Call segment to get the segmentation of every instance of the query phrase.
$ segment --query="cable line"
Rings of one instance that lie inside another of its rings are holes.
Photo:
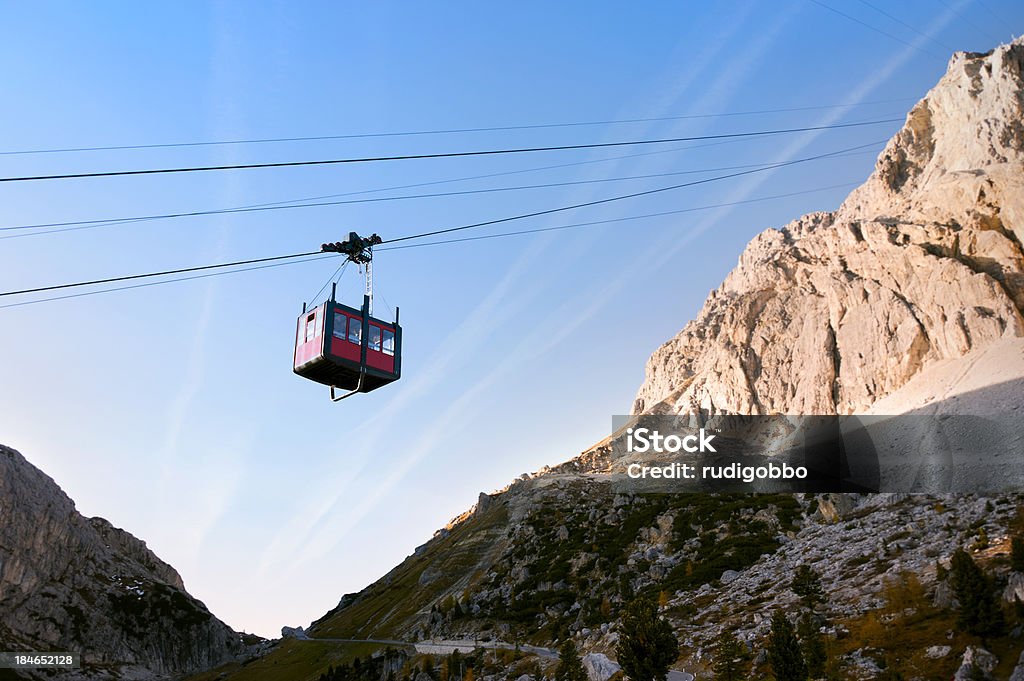
[[[224,214],[258,212],[304,208],[444,197],[527,190],[666,177],[760,167],[770,165],[770,163],[759,163],[637,175],[617,177],[544,183],[503,187],[495,187],[467,190],[342,200],[301,203],[278,202],[274,204],[126,217],[46,223],[0,227],[0,232],[73,226],[84,229],[138,222]],[[60,233],[68,230],[61,229],[36,232],[25,236]],[[870,151],[854,152],[848,155],[871,153]]]
[[[395,246],[376,248],[375,251],[389,251],[483,240],[564,230],[619,222],[695,212],[783,198],[836,189],[856,186],[861,182],[849,182],[840,184],[762,197],[659,212],[633,216],[614,218],[541,228],[522,230],[420,243],[406,244]]]
[[[249,169],[331,165],[391,161],[485,156],[620,147],[690,141],[751,137],[859,127],[898,122],[903,122],[902,117],[872,121],[733,133],[598,143],[448,152],[367,157],[243,164],[93,172],[7,177],[0,177],[0,182],[17,182],[165,174]]]
[[[306,263],[338,256],[334,253],[328,254],[317,253],[322,257],[314,257],[307,260],[297,260],[259,265],[234,270],[213,272],[185,277],[175,278],[158,281],[146,282],[137,284],[64,295],[0,305],[0,309],[26,306],[40,303],[64,300],[135,289],[171,283],[201,279],[238,273]]]
[[[878,140],[863,145],[743,171],[684,183],[581,203],[511,216],[476,223],[415,234],[382,241],[381,243],[395,243],[525,219],[624,200],[751,174],[767,171],[820,159],[879,144]],[[319,255],[321,251],[303,253],[246,260],[143,274],[131,275],[12,291],[0,292],[0,297],[42,292],[55,290],[176,274],[287,259],[292,259]]]
[[[818,0],[810,0],[810,2],[858,24],[867,28],[872,31],[887,37],[922,53],[933,57],[938,56],[945,58],[945,56],[932,52],[876,27],[853,16],[832,7]]]
[[[326,289],[328,285],[337,280],[339,281],[344,272],[351,261],[347,258],[342,260],[342,262],[316,293],[316,294],[309,299],[309,306],[312,307],[312,305]]]
[[[790,197],[857,185],[858,181],[848,183],[755,198],[641,215],[629,216],[550,227],[436,241],[377,248],[376,251],[399,250],[489,239],[556,231],[677,214],[700,211]],[[318,257],[259,265],[246,268],[209,272],[204,274],[97,290],[5,304],[0,305],[0,309],[24,306],[114,292],[164,284],[233,274],[243,272],[304,263],[330,258],[339,257],[336,253],[318,253]],[[338,274],[336,270],[331,280]]]
[[[863,4],[893,21],[934,43],[940,47],[946,50],[951,54],[957,50],[943,43],[929,35],[872,3],[867,0],[857,0]]]
[[[950,4],[945,0],[939,0],[940,4],[941,4],[979,31],[986,33],[997,41],[997,43],[1001,43],[1002,40],[996,32],[981,26],[970,18],[967,14],[963,13],[959,7]]]
[[[267,206],[274,206],[342,197],[369,194],[430,186],[536,172],[636,158],[737,143],[744,140],[727,140],[700,144],[692,144],[668,149],[610,156],[602,158],[541,166],[529,168],[413,183],[373,189],[358,190],[324,195],[310,196],[294,199],[237,206],[232,208],[255,208]],[[78,224],[78,222],[66,222],[64,223],[43,223],[32,225],[20,225],[0,228],[0,231],[25,229]],[[141,218],[135,219],[123,219],[99,222],[97,226],[116,225],[147,221],[151,218]],[[43,233],[47,234],[78,230],[84,227],[66,229],[56,229]],[[0,240],[32,235],[17,235],[13,236],[0,236]],[[163,219],[160,215],[151,219]],[[88,226],[92,221],[84,221]]]
[[[56,148],[0,151],[0,155],[25,155],[104,151],[194,147],[338,140],[471,133],[560,128],[717,118],[784,113],[855,107],[902,102],[912,99],[907,97],[865,102],[754,110],[747,111],[594,121],[553,123],[407,131],[306,136],[164,143]]]
[[[879,144],[880,140],[834,152],[796,159],[749,170],[648,190],[549,209],[443,229],[385,240],[381,243],[393,243],[470,229],[556,213],[650,195],[673,190],[752,174],[812,161]]]
[[[241,265],[300,258],[321,254],[321,250],[303,253],[268,257],[231,262],[177,269],[151,273],[120,276],[103,279],[33,288],[14,291],[0,292],[1,297],[63,289],[123,281],[155,277],[237,266]]]

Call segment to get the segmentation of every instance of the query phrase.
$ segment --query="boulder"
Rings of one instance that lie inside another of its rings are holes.
[[[1022,651],[1015,668],[1009,677],[1009,681],[1024,681],[1024,651]]]
[[[1008,602],[1012,603],[1016,600],[1020,600],[1024,604],[1024,574],[1017,572],[1011,572],[1008,577],[1007,584],[1003,592],[1003,599]]]
[[[606,681],[621,669],[619,665],[611,660],[603,653],[589,653],[583,656],[582,661],[584,667],[587,672],[589,681]]]
[[[959,668],[954,676],[954,681],[972,681],[977,678],[977,671],[983,672],[986,678],[991,678],[991,673],[995,668],[998,663],[998,659],[990,652],[982,648],[969,646],[965,651]]]

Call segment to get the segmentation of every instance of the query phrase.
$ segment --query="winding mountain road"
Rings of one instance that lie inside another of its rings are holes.
[[[447,655],[457,650],[462,653],[467,653],[479,648],[494,650],[515,650],[517,645],[499,641],[449,640],[430,640],[415,642],[381,639],[357,639],[315,638],[307,637],[294,639],[300,641],[308,641],[342,643],[369,643],[409,647],[413,647],[417,653],[428,654]],[[521,644],[517,647],[522,651],[532,653],[540,657],[551,659],[558,659],[558,650],[525,644]],[[680,670],[669,670],[664,681],[694,681],[695,677],[692,673]]]

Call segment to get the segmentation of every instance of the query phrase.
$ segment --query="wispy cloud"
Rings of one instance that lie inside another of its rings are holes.
[[[555,312],[560,320],[557,333],[531,333],[513,352],[479,378],[444,409],[418,437],[416,443],[391,462],[387,475],[354,499],[345,483],[356,478],[350,473],[325,482],[307,497],[311,500],[275,535],[261,559],[258,573],[289,571],[333,553],[345,540],[345,536],[396,490],[424,459],[443,446],[452,428],[471,416],[483,396],[529,360],[564,342],[572,333],[605,307],[607,300],[639,278],[671,261],[682,249],[719,222],[730,212],[725,209],[700,221],[682,235],[668,234],[650,245],[607,279],[599,290],[582,291],[564,301]],[[409,378],[402,392],[362,429],[380,432],[390,419],[401,419],[403,411],[426,399],[466,352],[478,347],[507,318],[524,308],[551,278],[532,279],[529,292],[518,289],[532,259],[541,254],[550,242],[550,236],[536,239],[470,315],[454,331],[417,377]],[[700,55],[651,110],[651,117],[669,110],[695,86],[711,84],[690,100],[690,111],[708,111],[729,101],[750,75],[754,66],[766,54],[792,16],[792,5],[737,50],[728,40],[719,41],[719,49]],[[917,50],[908,46],[852,89],[846,104],[857,105],[908,61]],[[774,162],[790,161],[817,139],[821,132],[809,132],[793,140],[777,153]],[[742,200],[767,181],[771,172],[743,180],[724,202]],[[926,30],[928,36],[948,24],[954,14],[952,9],[938,16]],[[845,110],[833,110],[821,116],[815,125],[827,125],[841,119]],[[718,58],[722,46],[727,44],[733,56],[725,69]],[[574,257],[583,257],[588,244],[583,240]],[[707,70],[715,68],[714,79],[707,78]],[[367,442],[374,443],[376,438],[369,434]],[[603,170],[611,175],[614,166]]]
[[[359,474],[351,471],[319,487],[331,493],[323,495],[311,494],[312,498],[275,537],[263,555],[258,570],[263,575],[275,565],[297,565],[314,560],[332,551],[356,525],[398,486],[422,460],[442,445],[456,421],[465,420],[483,395],[543,349],[561,341],[604,304],[604,295],[590,293],[586,304],[567,320],[559,322],[559,329],[553,337],[549,330],[534,332],[491,370],[479,378],[445,409],[390,468],[387,478],[375,482],[372,492],[362,492],[354,505],[347,484]],[[532,276],[531,263],[545,252],[551,236],[534,240],[484,299],[444,343],[441,350],[427,362],[424,370],[363,429],[381,432],[381,420],[401,417],[401,410],[418,402],[450,375],[450,367],[458,358],[484,345],[486,338],[500,328],[504,319],[513,318],[551,283],[551,272],[540,278]],[[756,62],[767,53],[792,14],[779,11],[773,23],[759,31],[755,40],[742,42],[744,48],[736,52],[732,37],[737,34],[753,3],[746,3],[713,48],[687,60],[687,68],[644,117],[656,117],[688,100],[688,112],[705,111],[723,103],[736,92]],[[572,201],[586,201],[594,189],[575,192]],[[729,68],[721,70],[721,54],[732,54]],[[596,172],[609,176],[616,172],[617,162]],[[605,289],[620,287],[624,278],[620,273]],[[687,99],[689,89],[701,86],[699,97]],[[522,287],[526,271],[531,271],[531,285],[527,288]],[[569,257],[584,257],[585,246]],[[372,440],[366,451],[376,450]],[[712,81],[710,88],[701,87]]]
[[[950,23],[960,9],[970,3],[970,0],[961,0],[936,17],[916,40],[895,54],[882,68],[875,70],[854,88],[846,103],[852,105],[860,104],[875,90],[918,53],[918,48]],[[667,237],[648,252],[650,269],[654,270],[664,265],[699,236],[719,223],[730,213],[730,208],[708,216],[700,221],[679,238]],[[772,159],[772,163],[782,163],[792,160],[823,134],[823,129],[802,133],[791,141]],[[740,201],[749,197],[755,190],[766,182],[778,171],[771,171],[749,176],[724,199],[723,203]],[[840,120],[845,113],[844,109],[834,109],[822,115],[811,127],[830,125]]]
[[[186,525],[190,531],[169,533],[176,541],[167,554],[183,573],[199,568],[203,544],[229,506],[244,470],[243,448],[250,438],[246,434],[216,433],[198,445],[183,439],[197,399],[201,397],[206,380],[207,348],[218,297],[219,281],[210,278],[200,291],[197,316],[179,388],[168,404],[167,426],[160,449],[159,496],[156,505],[157,519],[171,519],[177,529]],[[213,11],[216,27],[209,84],[211,129],[213,138],[237,137],[243,122],[237,99],[241,48],[233,21],[223,6],[215,5]],[[218,261],[226,258],[236,215],[217,216],[206,243],[200,243],[199,251],[203,258]],[[238,175],[230,174],[216,178],[219,198],[229,206],[243,198],[244,184]],[[217,149],[216,162],[228,164],[240,161],[240,149],[230,146]],[[182,504],[181,489],[190,489],[190,503]],[[212,438],[221,438],[219,447],[212,442]]]

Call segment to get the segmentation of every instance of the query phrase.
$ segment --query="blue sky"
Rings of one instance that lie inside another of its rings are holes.
[[[181,572],[189,589],[231,626],[267,635],[308,622],[388,570],[477,497],[525,472],[566,460],[608,433],[612,415],[628,411],[650,353],[691,319],[755,234],[814,210],[832,210],[870,171],[880,144],[860,153],[494,228],[493,232],[620,218],[802,192],[785,198],[550,233],[377,253],[378,313],[400,304],[405,332],[404,377],[396,385],[335,406],[322,388],[290,373],[294,322],[303,304],[338,266],[330,260],[0,310],[0,437],[53,477],[87,515],[101,515],[139,537]],[[0,112],[0,151],[652,118],[817,107],[800,111],[626,124],[268,144],[0,156],[0,175],[238,163],[675,137],[898,118],[944,73],[949,48],[985,51],[1024,27],[1024,6],[999,0],[925,0],[880,6],[902,24],[859,1],[811,2],[652,3],[633,9],[618,3],[113,3],[3,3],[0,42],[5,97]],[[504,175],[372,196],[594,180],[783,161],[885,140],[899,127],[893,124],[747,140],[493,157],[0,185],[0,226],[220,208],[493,174]],[[0,290],[312,250],[353,230],[392,237],[592,200],[714,175],[707,173],[427,199],[390,201],[130,224],[0,240]],[[352,271],[341,282],[342,295],[357,301],[361,283]]]

